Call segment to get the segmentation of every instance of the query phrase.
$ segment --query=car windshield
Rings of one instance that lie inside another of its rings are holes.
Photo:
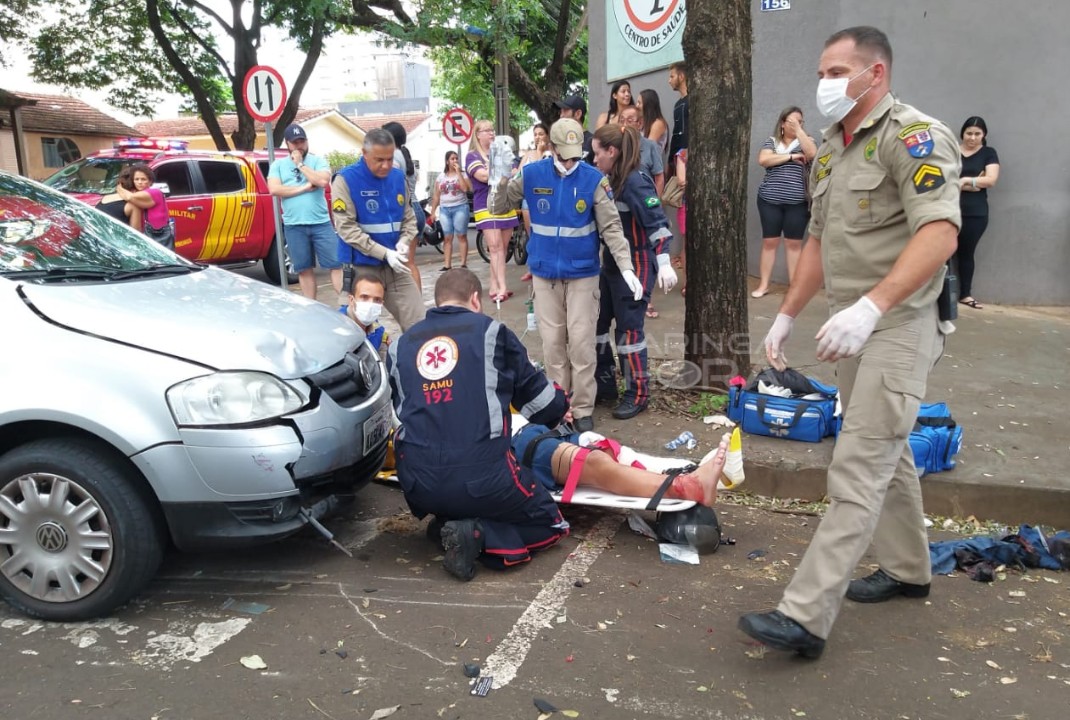
[[[93,272],[104,273],[145,270],[163,266],[172,268],[185,266],[194,271],[199,267],[183,259],[122,223],[80,201],[27,179],[0,172],[0,276],[16,277],[23,273],[27,279],[44,276],[78,280],[91,279]]]
[[[97,157],[84,159],[68,165],[43,181],[44,184],[62,192],[104,195],[113,192],[119,181],[119,176],[123,169],[145,161],[141,158]]]

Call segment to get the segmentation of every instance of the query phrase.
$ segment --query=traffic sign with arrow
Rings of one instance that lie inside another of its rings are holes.
[[[287,92],[285,84],[279,72],[273,68],[261,65],[250,68],[243,81],[243,100],[246,108],[252,117],[264,123],[272,122],[280,116],[287,100]]]

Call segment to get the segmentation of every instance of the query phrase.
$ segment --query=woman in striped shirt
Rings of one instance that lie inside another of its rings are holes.
[[[757,201],[763,237],[760,259],[760,278],[758,287],[750,294],[758,299],[767,293],[781,236],[785,241],[789,280],[793,278],[809,219],[809,205],[806,186],[809,166],[817,151],[816,143],[804,132],[802,110],[792,105],[780,113],[773,135],[764,142],[758,154],[758,163],[767,170],[758,190]]]

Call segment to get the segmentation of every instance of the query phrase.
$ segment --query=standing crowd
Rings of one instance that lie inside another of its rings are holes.
[[[506,172],[490,121],[477,121],[467,158],[449,153],[431,205],[449,237],[461,246],[461,268],[452,267],[452,251],[435,285],[435,307],[425,312],[409,254],[418,228],[404,163],[394,159],[404,140],[379,129],[367,133],[362,159],[338,173],[330,185],[339,253],[320,264],[359,267],[359,275],[342,273],[351,317],[372,334],[377,331],[375,305],[385,306],[402,326],[401,338],[389,343],[387,363],[399,425],[395,437],[396,473],[415,516],[435,516],[428,530],[444,551],[444,569],[464,581],[474,577],[477,560],[499,569],[523,562],[568,534],[569,527],[548,492],[559,488],[567,498],[578,485],[655,498],[667,495],[712,505],[725,462],[726,440],[692,471],[660,474],[625,466],[587,447],[596,402],[612,403],[614,418],[629,419],[646,409],[651,395],[644,321],[657,315],[650,302],[656,287],[668,293],[679,280],[668,250],[673,234],[661,198],[676,193],[678,231],[685,234],[689,105],[687,68],[678,63],[669,70],[669,84],[679,95],[668,123],[653,90],[633,98],[629,82],[616,82],[592,133],[585,128],[587,103],[575,94],[559,102],[560,119],[535,129],[536,145]],[[757,154],[765,173],[757,198],[763,236],[757,297],[767,294],[781,237],[786,245],[790,285],[764,343],[770,363],[781,370],[795,318],[824,285],[831,315],[816,337],[818,360],[835,363],[844,419],[828,471],[829,509],[775,610],[741,616],[739,628],[769,646],[814,658],[822,653],[844,598],[863,603],[928,596],[931,576],[919,481],[907,439],[950,326],[937,307],[948,268],[957,265],[963,281],[962,303],[980,309],[972,294],[973,252],[987,225],[987,192],[998,180],[999,162],[982,118],[970,117],[956,141],[946,126],[891,95],[892,50],[886,35],[874,27],[852,27],[831,35],[819,59],[816,104],[830,124],[818,142],[806,134],[801,108],[785,107]],[[528,260],[546,371],[536,370],[514,332],[482,312],[486,302],[508,299],[502,250],[520,212],[529,229]],[[297,131],[286,130],[290,155],[271,189],[285,199],[321,192],[324,184]],[[461,198],[472,188],[474,214],[492,253],[489,296],[469,269]],[[872,541],[880,567],[875,573],[852,581],[853,570]],[[514,434],[513,411],[531,424]],[[309,255],[320,252],[311,231]]]

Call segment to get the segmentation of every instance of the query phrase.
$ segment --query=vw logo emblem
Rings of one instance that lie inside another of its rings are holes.
[[[56,553],[61,552],[67,545],[67,534],[61,526],[52,522],[46,522],[38,527],[36,534],[36,539],[40,547],[47,552]]]

